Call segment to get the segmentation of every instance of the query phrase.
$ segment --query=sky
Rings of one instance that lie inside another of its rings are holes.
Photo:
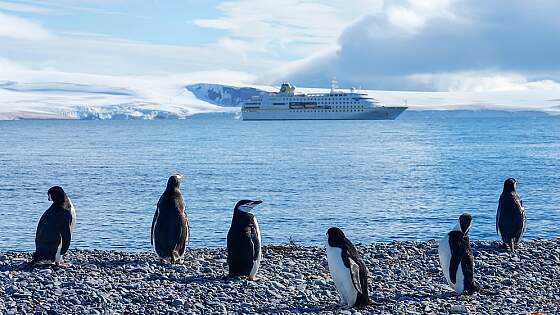
[[[560,9],[558,0],[511,1],[407,0],[286,0],[282,1],[256,0],[144,0],[26,0],[20,1],[0,0],[0,81],[28,82],[72,80],[83,85],[92,79],[97,82],[138,78],[160,80],[172,78],[180,84],[194,81],[231,82],[261,84],[277,84],[282,81],[293,81],[297,86],[326,87],[334,76],[341,86],[353,86],[371,89],[430,91],[523,91],[560,89],[560,19],[556,16]]]

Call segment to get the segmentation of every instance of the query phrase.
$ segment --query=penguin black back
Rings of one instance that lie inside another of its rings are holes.
[[[341,249],[342,260],[346,268],[350,269],[351,277],[359,277],[359,284],[360,288],[355,288],[359,291],[354,306],[360,308],[372,304],[368,294],[367,277],[368,271],[360,255],[351,241],[348,239],[340,228],[332,227],[327,230],[328,240],[328,244],[332,247],[337,247]],[[352,269],[350,259],[351,259],[359,266],[359,273],[357,276]],[[353,281],[354,285],[356,286],[357,281]]]
[[[63,189],[59,186],[53,186],[48,191],[48,197],[52,202],[51,206],[44,212],[40,219],[37,227],[35,240],[36,250],[33,255],[33,262],[43,262],[41,261],[54,262],[58,259],[57,255],[63,256],[69,248],[71,240],[71,226],[72,222],[71,205],[69,199]]]
[[[151,240],[159,257],[165,259],[170,259],[172,263],[179,261],[183,257],[189,236],[189,232],[188,219],[185,211],[186,207],[180,188],[180,183],[181,177],[178,175],[173,175],[168,180],[166,188],[158,202],[156,211],[153,219],[151,233]]]
[[[501,237],[506,246],[510,247],[511,250],[514,250],[515,246],[521,239],[526,228],[526,216],[522,200],[516,190],[516,180],[512,178],[505,179],[503,191],[500,196],[496,217],[496,231]]]

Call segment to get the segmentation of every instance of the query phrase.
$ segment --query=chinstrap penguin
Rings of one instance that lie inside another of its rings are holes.
[[[182,262],[185,251],[189,238],[189,223],[186,211],[186,205],[180,190],[181,175],[173,175],[168,180],[166,189],[161,196],[157,204],[157,207],[153,218],[151,230],[151,242],[157,255],[164,261],[172,263],[178,263]]]
[[[261,239],[259,227],[256,217],[251,211],[256,206],[262,203],[262,201],[240,200],[235,206],[231,225],[227,235],[227,259],[229,270],[227,277],[248,276],[249,280],[256,280],[256,275],[262,258],[261,245]]]
[[[472,216],[467,213],[460,215],[459,221],[452,231],[450,232],[440,241],[438,250],[441,266],[445,277],[448,283],[454,290],[457,294],[472,294],[479,291],[480,287],[476,283],[474,279],[474,259],[470,245],[468,234],[472,224]]]
[[[526,215],[522,200],[516,190],[516,180],[513,178],[508,178],[504,183],[503,191],[500,196],[496,217],[496,231],[503,241],[505,246],[514,251],[517,244],[521,241],[526,228]]]
[[[40,218],[37,228],[35,241],[36,249],[33,255],[32,264],[38,265],[45,264],[51,264],[62,265],[62,256],[67,252],[69,248],[76,219],[76,211],[71,201],[64,191],[60,186],[53,186],[48,191],[48,199],[53,202]]]
[[[344,308],[361,307],[371,304],[368,294],[367,277],[368,271],[361,257],[350,240],[347,239],[341,229],[332,226],[327,232],[327,238],[326,251],[329,270],[334,282]]]

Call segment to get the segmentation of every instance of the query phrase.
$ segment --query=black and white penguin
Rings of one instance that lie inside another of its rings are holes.
[[[182,262],[185,251],[189,238],[189,222],[186,213],[186,205],[180,190],[180,182],[182,178],[180,175],[173,175],[168,180],[166,189],[161,196],[157,204],[157,207],[153,219],[151,230],[151,243],[160,259],[172,263],[178,263]]]
[[[508,178],[504,183],[503,191],[500,196],[496,217],[496,233],[500,236],[506,247],[513,251],[515,250],[515,246],[521,241],[526,228],[526,215],[522,200],[516,191],[516,180],[513,178]]]
[[[459,221],[452,231],[447,234],[440,242],[438,251],[441,265],[445,277],[449,285],[459,294],[472,294],[478,291],[480,288],[476,283],[474,279],[474,259],[470,245],[468,234],[472,224],[472,216],[467,213],[460,215]]]
[[[48,198],[53,204],[44,212],[37,226],[35,242],[36,248],[32,262],[34,264],[51,264],[62,265],[62,256],[68,251],[72,236],[72,232],[75,226],[76,218],[76,211],[70,199],[60,186],[53,186],[48,191]]]
[[[256,280],[255,276],[258,270],[262,258],[261,245],[261,237],[258,223],[255,215],[251,212],[254,207],[262,203],[262,201],[240,200],[235,206],[231,225],[227,237],[227,260],[229,268],[229,272],[227,277],[248,276],[250,280]]]
[[[327,232],[327,238],[326,251],[329,270],[334,282],[344,308],[361,307],[371,304],[368,294],[367,277],[368,271],[361,257],[350,240],[346,238],[342,230],[333,226]]]

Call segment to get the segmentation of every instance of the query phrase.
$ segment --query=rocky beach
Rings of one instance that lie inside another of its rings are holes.
[[[255,282],[244,279],[224,279],[227,269],[225,249],[196,248],[187,251],[184,264],[172,265],[161,264],[154,253],[148,252],[126,252],[70,249],[64,260],[68,266],[61,268],[29,268],[26,263],[31,257],[31,253],[8,252],[0,253],[0,291],[3,296],[0,305],[0,314],[245,314],[249,313],[278,314],[304,313],[315,314],[540,314],[560,314],[560,239],[525,241],[514,254],[503,250],[497,242],[477,241],[472,243],[475,260],[475,277],[483,290],[471,296],[458,296],[447,286],[439,264],[436,241],[376,243],[357,246],[369,270],[369,286],[371,299],[378,304],[361,309],[341,310],[338,305],[338,296],[328,270],[324,248],[292,245],[270,245],[263,248],[263,261]]]

